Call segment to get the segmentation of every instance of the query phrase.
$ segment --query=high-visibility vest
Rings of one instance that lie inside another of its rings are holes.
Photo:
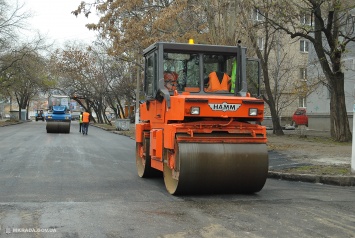
[[[90,115],[88,112],[84,112],[83,115],[83,117],[82,122],[85,123],[89,123],[89,119]]]
[[[79,123],[82,123],[83,121],[83,116],[84,115],[80,114],[79,119]]]
[[[228,91],[229,93],[230,87],[230,82],[229,84],[230,78],[226,73],[223,73],[223,77],[220,83],[216,72],[214,71],[209,74],[209,83],[208,87],[206,91],[208,92],[223,91]]]

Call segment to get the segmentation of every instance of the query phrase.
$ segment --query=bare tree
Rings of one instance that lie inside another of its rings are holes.
[[[240,10],[239,15],[241,19],[239,26],[243,29],[249,43],[249,55],[255,55],[260,59],[262,71],[262,78],[264,83],[263,98],[267,104],[271,114],[273,127],[273,133],[279,135],[284,135],[280,120],[283,111],[297,99],[297,95],[295,91],[298,85],[294,83],[294,76],[296,69],[300,63],[296,61],[296,57],[288,36],[275,28],[264,18],[274,14],[274,7],[272,2],[268,1],[259,2],[258,8],[255,7],[255,0],[237,2]]]
[[[24,4],[20,4],[18,1],[13,5],[8,4],[6,0],[0,0],[0,54],[4,52],[8,48],[12,45],[18,40],[18,31],[25,28],[25,21],[30,17],[30,13],[26,12],[22,12]]]
[[[13,62],[11,67],[2,72],[3,77],[6,77],[7,80],[6,93],[15,97],[19,107],[19,119],[21,119],[21,109],[28,109],[29,104],[32,98],[45,89],[48,85],[48,80],[46,80],[47,74],[45,66],[46,66],[46,62],[44,58],[32,50],[25,49],[26,53],[20,52],[16,54],[10,54],[3,58],[8,60],[9,62]],[[17,61],[12,58],[18,59],[20,57],[17,55],[21,55],[22,59]]]
[[[7,55],[11,52],[18,48],[17,46],[18,36],[17,34],[19,29],[22,29],[24,25],[24,21],[28,18],[28,15],[20,12],[23,6],[18,4],[18,1],[15,7],[8,4],[5,0],[0,0],[0,56],[0,60],[1,66],[0,70],[3,71],[12,66],[12,64],[8,62],[4,62],[3,57],[1,56]],[[16,61],[20,59],[12,59]]]
[[[99,123],[109,123],[105,114],[107,107],[111,106],[112,109],[117,110],[117,105],[121,105],[121,100],[128,98],[132,98],[134,94],[134,85],[132,79],[127,83],[127,75],[132,74],[129,69],[129,64],[117,61],[115,57],[110,56],[103,52],[98,48],[92,47],[85,49],[82,47],[74,45],[70,46],[68,45],[66,49],[62,50],[57,50],[51,57],[52,72],[58,79],[59,83],[58,87],[66,89],[66,93],[74,97],[81,106],[86,109],[94,109]],[[122,112],[118,114],[124,114],[123,108],[119,108]]]
[[[277,11],[274,15],[265,16],[267,21],[276,29],[284,31],[292,38],[302,38],[310,42],[314,48],[320,65],[327,82],[327,86],[330,92],[330,121],[331,135],[334,140],[342,142],[350,141],[352,137],[350,130],[345,103],[344,82],[344,73],[342,69],[342,58],[347,49],[348,44],[355,41],[353,16],[349,13],[355,7],[353,1],[343,0],[307,0],[297,1],[281,0],[273,5]],[[309,19],[309,24],[305,24],[299,19]]]

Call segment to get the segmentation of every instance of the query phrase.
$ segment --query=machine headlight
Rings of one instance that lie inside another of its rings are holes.
[[[249,116],[257,116],[258,110],[257,108],[250,108],[249,111]]]
[[[200,113],[200,108],[198,107],[191,107],[190,110],[190,114],[193,115],[199,115]]]

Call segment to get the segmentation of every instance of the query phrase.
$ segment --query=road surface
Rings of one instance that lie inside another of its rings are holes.
[[[79,135],[77,122],[72,122],[70,134],[46,134],[45,122],[39,121],[4,127],[0,127],[0,237],[67,237],[91,237],[95,238],[130,237],[187,237],[225,238],[234,237],[355,237],[355,188],[296,182],[283,181],[268,179],[262,191],[252,195],[217,195],[185,196],[179,197],[168,195],[162,178],[144,179],[137,177],[135,166],[135,142],[127,137],[105,131],[91,126],[87,136]]]

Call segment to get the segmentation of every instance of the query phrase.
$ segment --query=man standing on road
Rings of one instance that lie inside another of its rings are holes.
[[[87,109],[83,114],[82,117],[82,123],[83,121],[82,128],[82,132],[84,136],[84,134],[87,135],[88,131],[88,130],[90,119],[90,115]]]
[[[83,116],[83,112],[81,112],[79,116],[79,132],[80,134],[82,130]]]

